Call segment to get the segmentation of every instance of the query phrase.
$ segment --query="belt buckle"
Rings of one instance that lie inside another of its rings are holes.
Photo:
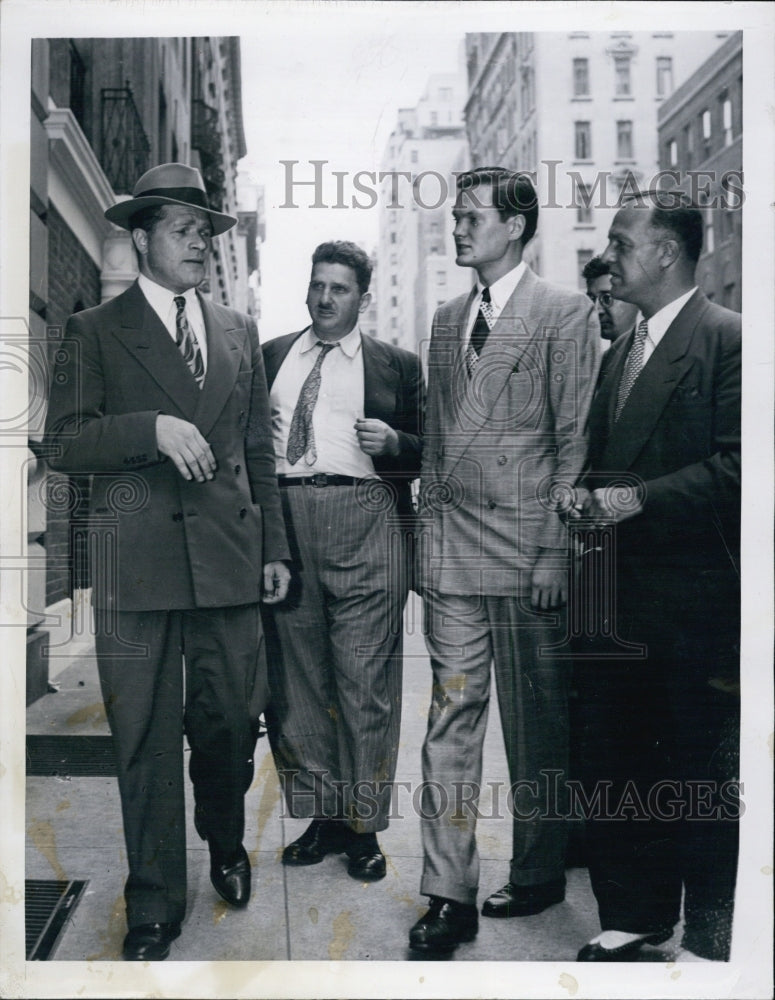
[[[327,474],[323,473],[319,473],[311,475],[311,480],[313,487],[326,487],[328,484],[328,478]]]

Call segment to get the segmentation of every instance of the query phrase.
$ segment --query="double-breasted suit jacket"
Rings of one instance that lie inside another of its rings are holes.
[[[241,605],[261,600],[262,564],[288,557],[277,489],[263,362],[254,323],[241,314],[200,297],[208,344],[207,374],[201,391],[195,384],[176,345],[135,282],[126,292],[98,307],[76,314],[69,320],[53,380],[47,425],[51,468],[71,473],[93,473],[91,519],[115,534],[115,567],[94,583],[94,604],[115,604],[122,612]],[[172,462],[157,452],[155,425],[159,412],[193,422],[211,446],[218,467],[213,480],[203,483],[183,479]]]
[[[599,363],[599,336],[592,307],[579,294],[550,285],[527,269],[489,334],[473,376],[469,381],[464,359],[466,327],[475,291],[447,302],[436,312],[428,362],[428,394],[421,488],[421,508],[430,537],[430,559],[421,562],[421,583],[443,593],[509,595],[530,590],[530,574],[540,548],[566,551],[565,531],[556,513],[559,490],[573,486],[583,466],[586,448],[585,425]]]
[[[618,420],[613,421],[617,394],[633,333],[616,341],[604,358],[598,390],[590,414],[589,467],[582,482],[587,488],[608,490],[612,505],[632,503],[631,488],[642,497],[642,512],[616,524],[600,552],[611,546],[605,571],[581,575],[596,588],[611,587],[603,602],[612,619],[577,642],[581,729],[581,772],[591,789],[609,783],[613,812],[622,789],[634,787],[642,802],[664,780],[673,782],[675,814],[690,821],[667,823],[652,809],[638,817],[594,817],[588,828],[590,872],[603,928],[643,933],[669,931],[679,919],[683,888],[687,918],[684,945],[699,954],[724,958],[722,940],[729,942],[737,852],[734,808],[725,815],[725,782],[736,778],[738,700],[733,694],[739,668],[740,366],[741,316],[716,305],[696,290],[669,326],[635,382]],[[692,795],[687,781],[707,788],[703,815],[690,815]],[[709,952],[707,935],[719,937]]]

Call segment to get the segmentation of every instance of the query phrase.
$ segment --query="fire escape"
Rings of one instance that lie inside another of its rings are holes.
[[[218,211],[222,211],[225,192],[225,175],[221,165],[222,161],[222,141],[220,133],[217,110],[211,107],[203,100],[199,98],[192,101],[192,148],[199,150],[201,169],[206,188],[210,206]]]
[[[102,147],[101,164],[111,186],[117,194],[130,193],[136,181],[149,167],[150,144],[146,134],[128,82],[124,88],[102,88],[101,93],[101,123]]]

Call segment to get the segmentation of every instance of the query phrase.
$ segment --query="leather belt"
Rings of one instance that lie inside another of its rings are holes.
[[[320,488],[328,486],[356,486],[360,484],[370,482],[370,480],[343,475],[319,473],[311,476],[303,477],[295,477],[280,474],[278,477],[278,484],[282,487],[287,487],[297,485],[305,485]]]

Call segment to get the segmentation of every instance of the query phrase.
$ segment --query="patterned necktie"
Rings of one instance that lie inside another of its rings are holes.
[[[321,349],[313,367],[302,386],[293,415],[288,438],[286,454],[287,461],[294,466],[302,456],[307,455],[306,461],[308,465],[313,465],[317,458],[312,420],[314,408],[318,398],[321,382],[321,369],[324,358],[338,343],[318,343]]]
[[[489,333],[494,323],[494,318],[489,288],[485,287],[482,292],[480,306],[465,355],[465,362],[469,377],[472,376]]]
[[[203,359],[199,345],[187,319],[185,311],[186,302],[184,296],[175,296],[174,301],[177,308],[176,319],[176,344],[199,387],[201,389],[205,375]]]
[[[619,386],[615,414],[615,422],[619,418],[629,395],[644,365],[645,344],[648,333],[647,321],[643,320],[638,326],[628,354]]]

